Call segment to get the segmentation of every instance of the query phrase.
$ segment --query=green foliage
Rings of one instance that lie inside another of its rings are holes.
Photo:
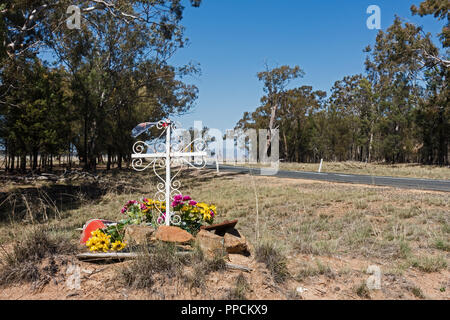
[[[184,29],[181,23],[184,8],[180,0],[146,1],[114,1],[112,6],[97,6],[85,11],[90,4],[85,1],[32,1],[15,0],[0,6],[0,41],[0,60],[6,59],[0,68],[0,137],[9,157],[7,169],[15,169],[15,158],[20,159],[20,169],[24,172],[28,155],[32,160],[32,169],[51,169],[53,157],[76,150],[85,169],[95,170],[100,155],[108,154],[107,168],[110,169],[113,157],[117,158],[117,166],[122,167],[122,161],[131,161],[129,152],[134,142],[129,134],[136,123],[156,120],[176,114],[181,114],[189,110],[197,97],[197,88],[180,81],[181,77],[198,72],[197,65],[188,65],[177,68],[167,64],[167,60],[179,48],[185,46]],[[80,30],[64,28],[67,7],[74,4],[79,6],[84,13]],[[52,61],[56,67],[50,67],[38,58],[42,45],[46,45],[54,57]],[[199,6],[201,1],[191,0],[192,6]],[[39,155],[42,163],[37,162]]]
[[[331,96],[325,101],[325,92],[313,91],[312,87],[304,86],[288,90],[284,90],[290,80],[300,77],[304,74],[299,67],[284,66],[259,73],[257,78],[264,82],[264,95],[261,99],[261,105],[253,113],[245,112],[241,120],[236,124],[237,129],[262,129],[279,127],[280,133],[280,155],[284,161],[297,162],[318,162],[322,158],[327,161],[379,161],[391,163],[410,162],[445,165],[449,163],[448,152],[450,140],[450,111],[448,98],[450,94],[448,86],[449,69],[440,55],[438,47],[433,44],[431,34],[425,34],[421,28],[397,18],[388,29],[379,32],[373,47],[367,47],[366,74],[347,76],[335,83],[331,90]],[[413,7],[413,11],[422,15],[433,14],[441,20],[448,16],[448,1],[433,1],[429,0],[422,3],[419,9]]]
[[[421,3],[419,7],[412,5],[411,10],[413,14],[419,14],[420,16],[431,15],[440,20],[444,20],[447,19],[447,24],[443,28],[442,32],[440,36],[443,43],[444,47],[450,47],[450,30],[449,26],[450,12],[450,2],[447,0],[426,0]]]

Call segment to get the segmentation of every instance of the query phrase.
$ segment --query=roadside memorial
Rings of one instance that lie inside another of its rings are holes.
[[[128,200],[120,210],[124,218],[117,222],[96,219],[88,221],[84,226],[80,242],[88,248],[90,253],[81,253],[78,258],[88,259],[93,256],[102,259],[122,259],[135,258],[133,251],[134,246],[149,245],[155,241],[174,242],[181,250],[193,250],[190,246],[195,243],[207,252],[212,244],[215,249],[221,249],[225,257],[229,253],[248,254],[248,247],[246,241],[235,228],[237,220],[213,224],[217,215],[217,209],[215,205],[203,202],[181,193],[181,183],[177,178],[181,171],[186,166],[200,170],[206,166],[206,143],[201,137],[191,141],[177,132],[177,125],[168,119],[154,123],[144,123],[139,125],[134,129],[132,134],[135,138],[150,130],[159,132],[154,140],[146,141],[138,141],[133,145],[132,166],[135,171],[142,171],[151,168],[158,180],[156,186],[157,190],[153,198],[143,198],[139,200]],[[186,244],[190,249],[186,249]]]

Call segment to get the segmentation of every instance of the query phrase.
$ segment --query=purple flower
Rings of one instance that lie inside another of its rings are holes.
[[[198,203],[197,202],[193,200],[191,200],[190,202],[189,200],[189,205],[194,206]]]
[[[183,196],[180,194],[178,194],[174,196],[174,200],[176,201],[180,201],[183,200]]]
[[[183,198],[183,202],[184,201],[192,200],[193,199],[189,196],[184,196]]]

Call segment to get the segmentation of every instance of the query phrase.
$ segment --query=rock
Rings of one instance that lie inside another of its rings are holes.
[[[238,237],[227,232],[224,236],[224,245],[227,252],[228,253],[244,253],[248,251],[247,243],[245,237]]]
[[[155,230],[154,228],[150,226],[138,225],[128,225],[125,230],[125,232],[124,241],[128,243],[134,243],[138,245],[142,245],[148,243]]]
[[[202,251],[210,257],[212,257],[218,253],[225,253],[224,242],[224,238],[217,235],[211,232],[204,230],[200,230],[196,237],[196,242]]]
[[[216,234],[220,236],[224,236],[225,233],[228,232],[229,229],[233,229],[237,223],[238,222],[237,218],[236,220],[229,221],[227,220],[223,222],[218,224],[214,224],[209,226],[201,226],[201,229],[204,230],[211,231],[215,231]]]
[[[157,228],[155,235],[156,240],[164,241],[167,242],[182,243],[186,243],[192,240],[193,240],[193,236],[191,234],[184,230],[178,227],[172,226],[166,226],[164,225]]]

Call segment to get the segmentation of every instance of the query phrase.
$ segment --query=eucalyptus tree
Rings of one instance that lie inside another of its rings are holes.
[[[371,83],[374,91],[377,96],[377,102],[380,116],[379,125],[380,136],[378,148],[386,161],[393,162],[412,161],[411,156],[418,143],[414,139],[414,111],[418,106],[419,100],[423,93],[423,79],[424,72],[435,65],[434,59],[425,59],[421,53],[424,48],[433,55],[438,55],[438,50],[432,42],[430,33],[424,35],[421,28],[409,23],[403,23],[400,18],[396,18],[393,24],[385,31],[380,31],[376,38],[376,42],[373,48],[369,47],[365,51],[369,53],[366,60],[366,66],[367,76]]]
[[[440,37],[444,48],[450,47],[450,2],[447,0],[426,0],[420,3],[419,7],[412,5],[411,10],[413,14],[417,14],[421,16],[432,15],[439,20],[447,21],[442,30]],[[428,57],[435,60],[439,63],[447,67],[450,67],[450,60],[441,58],[438,56],[434,56],[432,55]]]
[[[270,153],[271,139],[271,133],[274,128],[275,130],[275,122],[278,110],[283,107],[281,102],[287,86],[293,80],[304,76],[303,70],[298,66],[291,67],[286,65],[271,69],[266,64],[266,70],[258,73],[257,76],[259,80],[263,82],[263,89],[266,94],[266,102],[268,103],[270,110],[270,117],[268,122],[267,153],[268,155]]]
[[[149,120],[188,110],[197,96],[197,89],[182,82],[180,76],[197,72],[197,67],[189,65],[177,68],[168,65],[167,61],[177,50],[185,45],[184,29],[181,23],[184,8],[180,0],[139,1],[135,0],[93,0],[89,1],[57,0],[35,1],[13,0],[0,6],[0,59],[7,56],[10,61],[18,65],[49,49],[50,61],[65,68],[69,76],[71,101],[76,118],[69,126],[72,132],[68,147],[74,144],[87,169],[95,169],[97,158],[102,152],[116,152],[121,162],[124,150],[130,149],[131,140],[128,133],[137,121]],[[76,6],[81,14],[79,28],[69,28],[67,24],[69,6]],[[0,103],[7,103],[2,97],[9,95],[5,81],[0,84]],[[199,6],[200,0],[190,0],[192,6]]]
[[[278,101],[281,107],[276,114],[274,121],[274,126],[279,128],[282,141],[280,148],[280,153],[284,155],[284,161],[305,161],[311,158],[310,156],[314,151],[314,146],[312,142],[312,131],[314,131],[314,121],[313,117],[315,113],[323,109],[324,100],[326,93],[322,91],[313,91],[312,86],[302,86],[302,87],[286,90]],[[246,112],[236,125],[235,129],[239,130],[268,128],[272,111],[272,107],[268,96],[264,96],[261,100],[262,105],[252,113]]]
[[[79,106],[81,125],[82,129],[75,143],[84,163],[86,169],[95,169],[98,153],[107,152],[110,160],[112,152],[117,154],[119,166],[131,148],[131,139],[126,132],[130,132],[137,121],[145,121],[185,111],[191,106],[197,95],[196,88],[183,83],[176,77],[198,71],[195,66],[176,68],[168,65],[167,61],[177,50],[185,45],[186,40],[183,35],[184,28],[180,24],[183,8],[179,1],[116,1],[115,10],[91,11],[96,13],[84,16],[79,29],[59,29],[48,36],[47,45],[52,48],[61,63],[65,64],[72,76],[72,89],[74,93],[74,103]],[[57,20],[50,25],[57,25]]]
[[[331,90],[332,94],[328,102],[329,132],[329,141],[330,147],[338,158],[371,162],[375,128],[380,117],[380,112],[377,107],[376,97],[372,89],[371,83],[362,75],[355,75],[353,76],[347,76],[335,83]]]

